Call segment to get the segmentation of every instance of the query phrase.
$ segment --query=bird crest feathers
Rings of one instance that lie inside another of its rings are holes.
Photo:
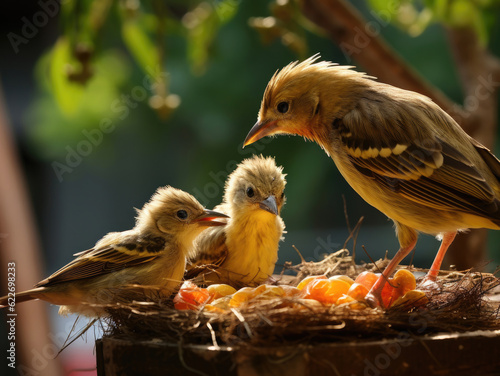
[[[269,82],[264,92],[263,103],[266,107],[270,107],[272,99],[276,94],[285,90],[292,90],[293,86],[303,87],[304,83],[309,83],[319,77],[324,78],[326,73],[333,78],[341,77],[345,78],[362,79],[375,79],[375,77],[370,76],[365,73],[358,72],[351,69],[355,66],[342,66],[329,61],[316,61],[322,57],[318,53],[301,62],[295,61],[289,64],[280,70],[276,71]]]

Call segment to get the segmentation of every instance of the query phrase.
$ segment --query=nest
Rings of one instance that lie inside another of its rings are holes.
[[[224,313],[209,312],[202,309],[198,311],[181,311],[174,309],[172,301],[148,302],[136,302],[114,306],[105,307],[109,314],[105,321],[108,335],[125,339],[160,339],[165,342],[222,346],[277,346],[299,344],[312,344],[387,338],[396,338],[403,332],[410,335],[418,336],[440,332],[462,332],[480,330],[500,330],[499,280],[492,274],[467,271],[461,272],[442,272],[438,281],[439,288],[428,294],[429,302],[421,307],[399,307],[386,310],[376,309],[353,310],[345,306],[309,306],[291,298],[278,298],[271,300],[256,300]],[[380,260],[373,264],[356,265],[345,249],[327,256],[320,262],[303,262],[298,265],[285,265],[284,271],[293,272],[296,276],[283,276],[275,282],[295,285],[306,276],[319,274],[356,276],[364,270],[377,271],[385,266],[388,260]]]

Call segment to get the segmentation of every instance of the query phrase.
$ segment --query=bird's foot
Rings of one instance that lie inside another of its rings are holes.
[[[365,297],[364,299],[367,305],[371,308],[384,308],[383,303],[381,297],[377,297],[375,293],[369,292]]]
[[[436,283],[436,279],[428,276],[427,276],[418,284],[418,289],[423,291],[432,293],[439,292],[441,289],[437,282]]]

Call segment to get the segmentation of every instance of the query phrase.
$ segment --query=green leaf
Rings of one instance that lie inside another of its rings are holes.
[[[72,69],[79,69],[76,64],[72,56],[71,47],[66,37],[60,37],[56,43],[51,53],[50,72],[51,89],[60,108],[66,115],[71,115],[75,113],[79,107],[79,103],[85,89],[79,84],[69,81],[68,76],[68,71]]]
[[[143,28],[136,19],[126,19],[122,25],[122,36],[125,43],[131,53],[144,72],[147,73],[156,69],[159,65],[159,57],[157,48]]]
[[[478,10],[472,2],[468,0],[456,0],[451,3],[448,22],[454,27],[472,27],[475,23],[475,19],[477,18],[477,14]]]
[[[433,12],[436,19],[441,21],[446,19],[448,11],[449,1],[450,0],[426,0],[426,4]]]
[[[224,0],[220,1],[216,1],[212,4],[221,23],[225,23],[232,19],[236,14],[238,9],[238,5],[239,1],[237,0]]]

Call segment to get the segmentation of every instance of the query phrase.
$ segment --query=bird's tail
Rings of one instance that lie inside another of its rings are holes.
[[[38,299],[38,292],[44,289],[42,287],[33,289],[13,294],[0,297],[0,309],[20,303],[34,299]]]

